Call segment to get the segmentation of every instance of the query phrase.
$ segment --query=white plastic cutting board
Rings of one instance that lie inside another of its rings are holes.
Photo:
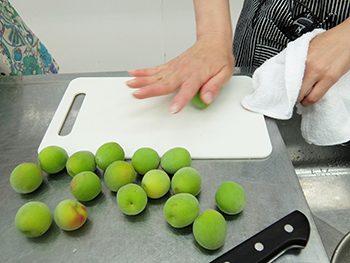
[[[229,82],[225,85],[213,103],[205,109],[195,108],[190,102],[179,114],[169,114],[169,107],[174,94],[141,100],[135,99],[132,95],[133,90],[124,83],[131,78],[125,77],[91,78],[78,78],[71,81],[59,105],[39,147],[37,152],[49,145],[57,145],[63,147],[70,155],[79,150],[89,150],[94,153],[102,143],[113,141],[117,142],[122,146],[125,152],[126,158],[130,158],[137,149],[143,147],[150,147],[154,149],[161,155],[169,149],[175,147],[185,147],[191,154],[192,158],[199,159],[217,158],[221,159],[232,158],[264,158],[270,155],[272,148],[264,117],[262,115],[245,110],[241,105],[241,101],[244,96],[252,92],[251,78],[244,76],[233,76]],[[67,136],[58,135],[77,94],[85,94],[84,100],[71,131]]]

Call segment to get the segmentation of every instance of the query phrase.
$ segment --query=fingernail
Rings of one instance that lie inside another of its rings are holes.
[[[179,107],[177,103],[175,103],[171,105],[170,108],[170,113],[175,114],[179,111]]]
[[[134,79],[130,80],[129,80],[125,83],[128,85],[130,85],[134,84],[135,80],[134,82]]]
[[[133,95],[139,95],[141,92],[141,90],[139,89],[137,90],[134,92],[133,91]]]
[[[203,102],[207,104],[210,104],[212,102],[213,98],[213,96],[211,92],[209,91],[210,92],[206,92],[203,96]]]

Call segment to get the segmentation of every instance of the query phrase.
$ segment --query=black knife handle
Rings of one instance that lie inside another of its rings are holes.
[[[269,262],[282,254],[291,247],[299,247],[304,248],[308,241],[310,233],[310,225],[306,216],[301,212],[296,210],[281,219],[232,249],[214,260],[210,263],[264,263]]]

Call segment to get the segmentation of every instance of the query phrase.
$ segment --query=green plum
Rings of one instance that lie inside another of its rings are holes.
[[[66,151],[62,148],[58,146],[49,146],[41,150],[38,156],[38,161],[39,165],[43,171],[49,174],[54,174],[59,172],[65,168],[67,160],[68,160],[68,155]]]
[[[12,171],[12,172],[10,176],[10,183],[12,187],[15,191],[19,193],[24,194],[30,193],[34,191],[42,184],[43,180],[43,175],[42,171],[36,164],[30,163],[23,163],[19,165]]]
[[[199,245],[206,249],[211,250],[216,250],[224,244],[226,238],[227,232],[227,225],[224,217],[217,211],[210,209],[205,211],[196,218],[193,224],[193,234],[195,238]]]
[[[96,166],[95,157],[93,153],[89,151],[78,151],[69,157],[66,164],[66,168],[68,173],[73,177],[77,174],[84,171],[90,171],[94,172],[96,170]]]
[[[142,179],[142,187],[146,193],[148,197],[155,199],[159,198],[163,196],[169,191],[170,187],[170,179],[167,173],[161,170],[157,169],[154,169],[147,172]]]
[[[18,211],[15,217],[15,225],[18,231],[23,234],[29,237],[37,237],[42,235],[48,230],[52,223],[52,215],[50,210],[48,206],[41,202],[36,201],[32,201],[23,205]]]
[[[203,109],[209,106],[211,104],[208,104],[204,103],[200,97],[200,94],[201,88],[193,97],[191,100],[191,103],[196,107],[200,109]]]
[[[77,199],[81,201],[89,201],[95,198],[101,191],[101,181],[99,177],[94,173],[89,171],[85,171],[87,172],[82,172],[73,177],[70,184],[70,190],[73,196]]]
[[[158,154],[154,149],[146,147],[144,147],[137,150],[136,150],[132,157],[131,163],[135,169],[135,170],[138,174],[143,175],[147,173],[149,171],[158,168],[160,163],[160,158]]]
[[[246,195],[244,190],[240,185],[236,183],[231,181],[227,181],[227,182],[222,183],[216,192],[215,197],[216,204],[219,209],[223,212],[229,215],[232,215],[240,213],[244,208],[247,200]]]
[[[107,142],[100,146],[96,152],[95,156],[95,160],[97,165],[101,170],[105,171],[110,164],[114,162],[119,160],[123,161],[125,157],[125,153],[124,150],[118,143],[114,142]]]
[[[135,170],[132,165],[124,161],[116,161],[109,165],[104,174],[104,180],[107,187],[112,191],[116,192],[123,186],[130,183],[134,182],[135,178]]]
[[[195,169],[191,167],[185,167],[180,169],[176,172],[172,178],[171,183],[171,187],[173,191],[175,194],[182,193],[189,193],[195,196],[196,196],[200,193],[201,189],[202,178],[199,172]]]
[[[192,161],[191,156],[188,150],[182,147],[175,147],[165,152],[161,158],[161,163],[160,163],[163,170],[169,174],[175,174],[177,170],[178,170],[184,167],[188,167],[191,166]]]
[[[190,194],[186,193],[180,193],[170,197],[166,202],[163,210],[166,221],[172,226],[176,228],[182,228],[192,224],[196,217],[198,216],[200,207],[197,198]]]
[[[126,185],[125,185],[118,190],[116,200],[117,198],[117,203],[120,209],[124,214],[129,215],[136,215],[141,213],[145,208],[148,202],[148,200],[146,192],[138,185],[134,183],[130,183]]]

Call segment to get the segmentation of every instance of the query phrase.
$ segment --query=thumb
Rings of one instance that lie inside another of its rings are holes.
[[[200,94],[201,99],[204,103],[209,104],[214,100],[219,93],[223,85],[224,86],[231,78],[233,76],[229,73],[225,71],[220,71],[219,73],[207,81],[202,87]]]

